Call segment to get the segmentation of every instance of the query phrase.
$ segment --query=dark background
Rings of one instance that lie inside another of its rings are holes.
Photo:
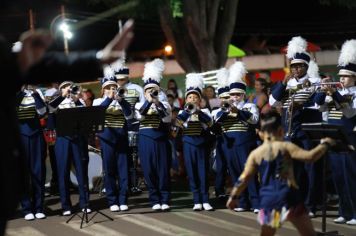
[[[341,6],[334,5],[330,6],[320,4],[319,0],[277,1],[240,0],[235,30],[232,40],[233,44],[245,50],[248,54],[265,53],[275,53],[294,36],[301,35],[309,41],[318,44],[323,49],[338,49],[346,39],[356,38],[356,10]],[[63,1],[49,0],[17,0],[13,1],[0,0],[0,26],[1,32],[10,42],[15,42],[21,33],[29,28],[28,9],[32,8],[35,14],[35,27],[48,28],[53,18],[60,13],[60,6]],[[74,32],[74,38],[70,40],[69,45],[70,50],[98,49],[104,46],[118,30],[117,22],[118,16],[107,18]],[[158,16],[154,14],[148,19],[136,19],[135,38],[128,52],[138,52],[148,50],[157,50],[163,48],[166,42],[165,37],[160,27]],[[82,3],[65,3],[66,10],[69,18],[79,21],[108,9],[102,4],[92,6],[83,1],[78,1]],[[56,42],[57,49],[62,49],[62,38],[58,36]]]

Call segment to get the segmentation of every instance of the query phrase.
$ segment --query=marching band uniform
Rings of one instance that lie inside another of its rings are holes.
[[[235,62],[229,69],[229,75],[228,79],[230,85],[229,90],[230,98],[233,102],[230,106],[237,108],[237,112],[232,112],[231,108],[224,112],[220,107],[215,114],[215,121],[221,123],[223,132],[223,142],[222,147],[224,154],[227,158],[227,162],[233,183],[237,182],[239,177],[242,172],[249,154],[257,145],[257,138],[255,129],[259,119],[259,112],[258,108],[255,104],[246,102],[244,101],[244,97],[236,98],[234,94],[240,94],[245,97],[246,89],[246,83],[243,81],[246,71],[244,64],[240,62]],[[246,191],[239,197],[240,207],[235,209],[235,211],[244,211],[251,207],[256,214],[259,208],[258,185],[257,175],[254,180],[250,181],[248,187],[248,191]]]
[[[139,136],[139,144],[138,148],[140,161],[144,176],[149,192],[149,198],[153,210],[163,210],[165,211],[170,209],[169,203],[170,199],[170,173],[169,173],[171,161],[169,150],[168,136],[169,132],[169,125],[171,121],[171,108],[167,102],[158,100],[158,92],[153,98],[151,94],[160,91],[159,82],[161,80],[164,67],[163,61],[159,59],[156,59],[151,62],[146,63],[143,76],[145,96],[147,100],[143,103],[137,103],[135,106],[135,111],[136,119],[140,121]]]
[[[212,116],[214,119],[214,123],[212,127],[212,131],[217,137],[215,157],[216,163],[216,168],[215,191],[215,195],[218,197],[225,197],[225,185],[227,169],[227,157],[228,156],[224,155],[223,148],[224,139],[223,139],[221,127],[220,123],[215,122],[216,115],[220,109],[216,109],[212,111]],[[228,73],[228,69],[222,68],[216,73],[218,84],[218,95],[220,100],[224,102],[224,101],[229,99],[229,92]]]
[[[128,170],[127,153],[128,149],[127,130],[127,124],[126,119],[130,119],[133,115],[133,114],[130,104],[123,98],[116,99],[111,98],[104,94],[102,98],[95,99],[92,106],[102,106],[106,108],[105,125],[103,132],[97,134],[100,140],[100,146],[102,151],[103,165],[105,175],[104,180],[107,200],[111,211],[127,211],[128,209],[127,203],[128,185]],[[102,80],[102,88],[111,89],[113,85],[116,90],[117,88],[117,80],[111,68],[107,68],[104,70],[105,76]],[[116,184],[117,180],[117,175],[119,180],[119,185]]]
[[[143,89],[140,85],[134,84],[129,81],[129,68],[126,66],[124,61],[121,59],[111,65],[118,83],[118,86],[126,88],[127,92],[125,99],[131,106],[134,111],[136,103],[144,103],[145,99]],[[129,139],[131,139],[129,142],[128,158],[129,176],[129,188],[130,186],[133,193],[140,193],[141,191],[138,186],[138,180],[136,167],[137,163],[137,146],[139,126],[139,121],[132,117],[126,121]]]
[[[70,198],[69,186],[70,168],[70,162],[73,161],[76,177],[78,182],[79,196],[79,205],[82,210],[87,209],[87,213],[92,212],[88,207],[89,199],[88,176],[83,173],[87,173],[88,165],[88,149],[87,138],[79,135],[69,136],[57,136],[55,147],[55,152],[57,163],[59,188],[61,203],[63,211],[63,215],[70,215],[72,206]],[[62,94],[49,103],[50,112],[53,112],[59,109],[65,109],[67,108],[82,107],[86,105],[79,99],[75,101],[72,97],[63,97]],[[59,90],[62,91],[74,83],[70,81],[64,81],[59,86]]]
[[[40,94],[42,92],[38,90],[29,90],[26,85],[23,90],[18,93],[17,98],[18,103],[17,106],[17,111],[19,123],[19,127],[22,144],[24,151],[24,156],[31,179],[29,182],[31,183],[31,188],[29,192],[26,192],[21,201],[22,209],[25,216],[25,220],[33,220],[35,217],[41,219],[46,217],[43,213],[45,174],[45,146],[40,123],[40,117],[46,114],[46,106]],[[30,194],[31,191],[32,197]]]
[[[343,89],[331,91],[328,97],[325,91],[317,94],[316,103],[321,106],[321,111],[328,111],[328,123],[342,125],[351,143],[350,144],[356,147],[356,134],[355,132],[356,122],[356,47],[356,40],[350,40],[345,42],[342,47],[339,59],[339,71],[340,81],[344,83]],[[356,225],[356,192],[355,188],[356,184],[356,156],[355,152],[346,154],[342,153],[335,153],[331,152],[329,155],[332,176],[335,186],[335,188],[339,196],[339,217],[333,221],[336,223],[346,223],[350,225]],[[345,86],[345,77],[353,81],[349,84]]]
[[[201,210],[203,209],[209,211],[213,210],[212,206],[209,203],[208,165],[208,154],[205,145],[207,141],[204,133],[212,124],[212,120],[211,115],[208,109],[201,109],[195,108],[196,111],[188,111],[186,108],[178,113],[177,120],[177,125],[183,129],[183,148],[185,163],[185,165],[189,180],[190,188],[193,193],[193,197],[194,205],[193,210]],[[196,108],[200,101],[203,84],[203,79],[201,75],[192,73],[186,75],[186,102],[189,103],[188,98],[193,96],[194,94],[198,99],[193,103]]]
[[[303,75],[295,75],[285,84],[281,82],[278,83],[273,90],[269,98],[269,102],[272,107],[283,105],[283,100],[286,95],[287,89],[290,92],[297,88],[303,87],[303,84],[310,83],[312,84],[320,82],[320,78],[316,77],[317,72],[312,70],[317,70],[317,64],[312,60],[310,60],[310,55],[306,52],[307,42],[302,37],[295,37],[288,43],[287,56],[290,61],[291,68],[298,66],[308,67],[308,72]],[[307,100],[298,106],[294,103],[291,106],[291,102],[287,105],[288,109],[283,109],[282,116],[282,120],[285,131],[288,135],[287,139],[305,149],[311,149],[312,145],[305,132],[301,127],[302,123],[322,122],[322,114],[318,109],[319,107],[315,105],[313,87],[306,90],[307,94],[311,96]],[[306,204],[310,211],[310,216],[314,216],[316,208],[316,199],[321,190],[321,171],[320,167],[321,162],[305,164],[301,162],[295,161],[294,165],[296,178],[300,184],[300,186],[306,197]],[[289,97],[290,101],[293,98]],[[287,111],[292,108],[292,111]]]

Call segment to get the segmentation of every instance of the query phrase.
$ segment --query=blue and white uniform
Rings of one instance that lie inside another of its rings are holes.
[[[119,101],[115,99],[112,99],[104,95],[103,98],[94,99],[93,106],[101,106],[106,108],[105,121],[105,126],[103,132],[97,134],[100,140],[100,144],[102,152],[103,164],[105,176],[104,179],[106,194],[109,206],[118,205],[122,206],[127,205],[128,183],[128,167],[127,154],[128,150],[127,129],[127,120],[133,118],[133,112],[129,103],[123,98]],[[115,76],[111,80],[104,77],[102,87],[108,86],[112,83],[117,86]],[[117,176],[119,181],[117,187]]]
[[[257,147],[257,138],[255,129],[259,119],[259,112],[258,108],[255,104],[242,101],[234,105],[238,109],[238,113],[226,112],[222,111],[220,107],[218,110],[213,111],[214,122],[220,123],[222,128],[222,151],[227,160],[227,163],[233,183],[237,182],[239,177],[243,170],[249,153]],[[258,184],[257,174],[254,179],[249,182],[248,190],[239,196],[240,207],[244,209],[250,209],[248,208],[259,209]]]
[[[44,192],[45,176],[45,146],[44,139],[40,122],[40,117],[45,115],[46,111],[46,106],[39,90],[33,91],[25,89],[17,94],[18,101],[17,108],[17,112],[19,123],[19,128],[22,144],[24,151],[24,156],[31,179],[29,181],[31,184],[29,191],[26,191],[21,201],[22,209],[23,213],[26,215],[30,213],[43,213]],[[32,196],[29,194],[32,193]]]
[[[61,203],[63,211],[71,211],[72,204],[71,204],[69,188],[70,167],[72,162],[73,162],[78,183],[79,195],[79,205],[81,209],[88,207],[89,201],[88,175],[84,173],[88,173],[88,147],[87,138],[80,135],[68,136],[61,136],[57,135],[55,146],[55,152],[57,163],[59,188]],[[85,106],[84,102],[80,100],[75,101],[70,97],[65,97],[59,96],[49,103],[50,113],[60,109],[72,108]]]
[[[171,106],[166,102],[160,102],[159,105],[153,104],[147,101],[143,103],[137,103],[135,106],[135,113],[136,119],[140,121],[139,136],[139,143],[138,147],[140,162],[149,192],[149,199],[152,206],[159,204],[165,204],[169,205],[170,197],[170,173],[169,173],[171,162],[168,139],[169,126],[171,121]]]

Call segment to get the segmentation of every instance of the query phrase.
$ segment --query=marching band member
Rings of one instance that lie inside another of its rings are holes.
[[[143,76],[144,86],[144,93],[146,100],[144,103],[137,103],[135,106],[135,111],[136,119],[140,121],[139,136],[139,146],[138,146],[140,161],[144,176],[149,192],[149,198],[153,210],[161,210],[166,211],[170,209],[169,203],[170,201],[170,165],[171,159],[169,151],[168,134],[169,136],[169,127],[171,120],[171,108],[167,102],[159,100],[159,85],[164,69],[164,62],[160,59],[156,59],[147,63],[146,62]]]
[[[73,162],[78,183],[79,195],[79,205],[83,212],[86,208],[88,213],[92,212],[90,208],[88,208],[89,200],[88,177],[83,174],[87,173],[88,163],[88,150],[87,137],[83,137],[79,135],[69,136],[61,136],[57,135],[55,146],[55,154],[57,162],[58,179],[59,189],[63,214],[65,216],[71,215],[71,210],[72,206],[70,198],[69,186],[70,168],[70,163]],[[80,89],[73,86],[73,82],[69,81],[64,81],[59,85],[60,95],[49,103],[49,107],[50,113],[60,109],[79,107],[85,106],[83,102],[79,99]]]
[[[287,109],[283,109],[282,115],[282,119],[284,126],[287,139],[305,149],[309,149],[313,146],[301,127],[302,123],[322,122],[322,114],[318,109],[314,101],[315,98],[314,87],[303,89],[303,87],[308,87],[308,84],[320,83],[320,78],[309,75],[313,73],[308,69],[313,69],[318,68],[312,59],[311,61],[310,55],[306,52],[307,44],[306,40],[298,36],[289,41],[287,51],[287,57],[290,62],[290,67],[291,73],[287,75],[283,81],[278,83],[273,90],[269,98],[269,102],[272,107],[276,107],[282,105],[283,100],[286,96],[290,100],[287,105]],[[319,180],[321,177],[320,162],[316,163],[306,164],[297,161],[294,165],[297,180],[300,182],[300,186],[304,191],[306,198],[306,204],[309,209],[311,218],[315,216],[316,206],[316,199],[321,190],[321,184]],[[299,91],[305,91],[310,97],[304,97],[306,100],[297,102]]]
[[[224,139],[222,135],[221,123],[216,122],[215,118],[217,114],[221,109],[216,109],[212,111],[212,116],[214,119],[214,123],[211,129],[212,131],[217,137],[215,157],[216,163],[216,170],[215,189],[215,193],[216,197],[223,199],[225,198],[225,184],[227,169],[227,156],[224,154],[223,149]],[[216,75],[218,83],[218,96],[222,104],[227,101],[228,101],[230,97],[229,93],[228,72],[227,68],[221,68]]]
[[[235,62],[229,69],[229,74],[228,78],[229,84],[229,92],[230,100],[223,102],[229,107],[219,108],[215,114],[215,122],[221,123],[223,134],[223,139],[222,150],[227,159],[227,162],[229,170],[233,183],[237,182],[239,177],[242,172],[249,154],[257,145],[257,138],[255,129],[259,119],[259,109],[254,103],[245,102],[246,88],[246,84],[243,80],[247,72],[243,63],[241,62]],[[255,213],[258,213],[259,206],[258,187],[257,175],[254,180],[249,183],[248,188],[239,198],[240,204],[239,208],[234,209],[235,211],[240,212],[252,208]]]
[[[332,124],[337,124],[342,125],[352,145],[356,148],[356,135],[355,131],[356,123],[356,40],[348,40],[343,44],[339,58],[339,75],[342,88],[343,89],[337,90],[332,86],[328,85],[323,86],[323,91],[317,94],[316,103],[321,106],[321,111],[328,111],[328,122]],[[339,196],[339,217],[333,221],[336,223],[345,223],[351,225],[356,225],[356,192],[355,188],[356,184],[356,155],[354,151],[348,154],[334,153],[329,154],[330,165],[333,171],[331,171],[336,190]]]
[[[130,104],[133,111],[136,103],[144,103],[145,99],[144,94],[142,87],[129,81],[129,68],[125,65],[125,61],[123,59],[119,59],[111,65],[114,71],[117,82],[119,87],[126,88],[127,92],[125,99]],[[141,193],[142,191],[139,187],[137,169],[138,160],[137,155],[137,140],[139,128],[139,121],[133,117],[127,121],[127,127],[129,139],[131,139],[131,142],[129,142],[128,158],[129,174],[129,186],[132,193]]]
[[[105,75],[101,82],[103,93],[103,98],[94,99],[93,106],[102,106],[106,108],[105,125],[103,132],[97,134],[100,140],[100,146],[102,151],[103,165],[105,175],[104,180],[107,200],[111,211],[127,211],[128,209],[127,203],[128,185],[128,170],[127,153],[128,149],[127,130],[127,124],[126,119],[130,119],[133,115],[133,114],[130,104],[125,99],[126,88],[121,87],[118,89],[117,80],[112,69],[108,66],[104,71]],[[118,187],[117,184],[117,177],[118,175]]]
[[[199,109],[202,94],[203,80],[202,76],[194,73],[186,74],[186,90],[185,99],[186,103],[185,108],[178,113],[177,120],[177,124],[183,131],[183,148],[186,170],[189,178],[190,188],[193,193],[194,211],[199,211],[203,209],[209,211],[213,210],[213,208],[209,203],[208,165],[208,155],[206,145],[205,145],[207,141],[204,133],[212,124],[212,119],[208,109]]]
[[[329,138],[323,138],[318,146],[309,151],[304,150],[292,143],[283,141],[284,133],[280,115],[275,111],[270,111],[265,114],[261,115],[261,130],[260,135],[263,140],[263,144],[250,153],[243,172],[240,176],[233,189],[226,205],[229,209],[235,209],[238,204],[236,199],[244,190],[247,186],[250,179],[253,179],[257,171],[261,170],[260,207],[260,211],[257,219],[261,227],[261,235],[270,236],[274,235],[284,221],[290,220],[297,229],[301,235],[316,235],[312,223],[304,206],[302,193],[301,193],[294,175],[293,170],[294,159],[305,162],[314,162],[323,156],[331,145],[335,145],[335,141]]]
[[[42,92],[38,89],[35,90],[31,85],[24,85],[22,91],[19,92],[17,96],[17,112],[19,123],[19,127],[22,145],[24,150],[24,156],[27,166],[30,178],[32,178],[27,182],[31,184],[30,189],[28,189],[21,200],[22,210],[25,216],[24,220],[43,219],[47,216],[43,212],[45,176],[45,145],[40,122],[40,117],[46,114],[46,106],[40,94]]]

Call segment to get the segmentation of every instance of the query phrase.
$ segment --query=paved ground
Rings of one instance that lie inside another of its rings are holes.
[[[166,213],[158,212],[153,212],[147,202],[147,194],[144,193],[138,196],[130,197],[129,202],[130,211],[126,213],[112,213],[107,209],[105,197],[99,197],[97,193],[91,194],[91,199],[90,203],[93,210],[99,210],[115,219],[112,221],[108,220],[100,214],[94,216],[94,212],[88,216],[94,218],[87,224],[85,224],[83,229],[79,229],[80,223],[80,219],[76,216],[70,223],[66,224],[67,217],[60,216],[61,212],[58,196],[53,196],[46,198],[46,210],[48,217],[43,220],[37,220],[29,222],[25,221],[20,214],[9,222],[6,235],[40,235],[49,235],[53,236],[58,235],[137,235],[141,236],[180,235],[188,236],[199,235],[221,235],[225,236],[232,235],[259,235],[259,229],[256,219],[256,215],[250,212],[235,213],[224,208],[224,204],[215,199],[211,200],[212,205],[217,209],[212,212],[194,212],[191,210],[192,206],[192,198],[190,192],[184,187],[179,187],[176,183],[173,186],[175,190],[172,197],[172,210]],[[356,236],[356,227],[334,224],[331,220],[335,217],[336,211],[328,211],[327,226],[327,231],[337,230],[340,235],[351,236]],[[298,234],[291,224],[287,223],[278,231],[278,235],[282,235],[293,236]],[[321,218],[320,216],[312,220],[317,231],[321,231]],[[72,197],[73,203],[78,202],[78,195],[73,192]],[[185,184],[179,184],[179,186],[188,186]]]

